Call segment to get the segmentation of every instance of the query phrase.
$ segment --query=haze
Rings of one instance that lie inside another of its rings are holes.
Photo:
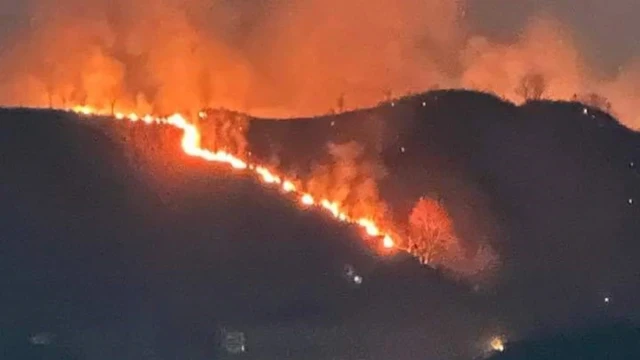
[[[638,66],[634,59],[640,52],[640,44],[636,37],[640,26],[632,17],[640,11],[640,4],[630,0],[612,1],[597,0],[583,1],[578,8],[574,1],[442,0],[409,0],[398,2],[387,0],[318,0],[206,1],[202,0],[130,1],[31,0],[22,2],[2,1],[0,9],[3,19],[2,54],[3,78],[0,99],[6,105],[50,105],[61,107],[79,103],[145,112],[194,111],[204,106],[222,106],[261,115],[288,116],[325,113],[336,106],[337,99],[344,94],[346,108],[370,106],[390,95],[394,96],[439,87],[462,87],[494,92],[512,101],[521,101],[514,91],[523,76],[533,72],[543,74],[547,83],[546,98],[569,99],[575,94],[597,92],[612,101],[614,113],[630,127],[637,128],[640,123],[633,105],[640,97]]]

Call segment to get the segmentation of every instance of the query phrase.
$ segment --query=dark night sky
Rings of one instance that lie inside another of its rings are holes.
[[[586,0],[578,3],[570,0],[526,0],[515,2],[507,0],[477,0],[470,2],[472,17],[477,18],[478,26],[502,34],[511,33],[525,22],[527,17],[536,12],[544,11],[554,15],[563,21],[571,25],[574,33],[578,38],[592,61],[610,68],[617,66],[632,58],[637,57],[640,52],[640,43],[634,34],[638,32],[637,23],[634,19],[636,14],[640,11],[640,4],[632,0],[616,0],[612,1],[594,0]]]

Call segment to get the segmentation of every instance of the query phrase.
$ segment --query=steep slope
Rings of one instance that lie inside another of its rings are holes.
[[[635,289],[635,279],[640,271],[634,258],[640,249],[637,241],[640,189],[638,164],[640,160],[640,134],[621,125],[609,115],[578,103],[541,101],[528,103],[518,107],[489,95],[463,91],[437,91],[396,100],[376,108],[292,122],[252,122],[250,132],[251,144],[279,144],[278,158],[284,168],[303,168],[327,152],[319,150],[329,142],[357,141],[368,149],[369,156],[383,163],[389,175],[378,181],[378,188],[398,222],[405,221],[413,204],[420,195],[430,195],[441,199],[453,215],[456,228],[471,248],[487,242],[499,249],[503,266],[500,295],[519,299],[507,305],[524,318],[535,317],[548,324],[568,321],[567,313],[587,315],[597,308],[605,296],[616,293],[619,297],[615,309],[607,310],[621,314],[632,312],[639,295]],[[255,150],[266,159],[272,158],[265,145]],[[302,156],[302,165],[293,165]]]
[[[301,211],[274,191],[262,189],[252,180],[187,157],[179,152],[179,133],[165,128],[110,123],[107,119],[86,119],[60,112],[4,109],[0,115],[2,191],[1,256],[0,301],[13,309],[1,321],[0,341],[11,346],[29,346],[25,337],[44,330],[56,334],[57,349],[69,348],[82,359],[113,359],[172,358],[189,355],[195,358],[210,358],[216,351],[215,334],[220,326],[231,324],[251,333],[252,345],[267,341],[266,353],[282,359],[277,348],[287,345],[271,335],[278,327],[300,344],[309,336],[323,349],[330,343],[343,342],[342,351],[353,352],[353,342],[373,353],[376,345],[358,336],[357,330],[409,308],[383,307],[385,299],[409,296],[423,302],[428,291],[453,297],[463,289],[444,283],[413,291],[405,286],[391,288],[394,277],[383,282],[370,282],[388,267],[365,247],[354,229],[344,227],[317,213]],[[365,294],[344,275],[345,265],[352,265],[365,279]],[[414,265],[411,273],[397,274],[395,278],[435,275]],[[301,321],[309,332],[297,333]],[[381,328],[378,336],[388,338],[387,331]],[[397,321],[392,327],[402,329],[404,325]]]
[[[503,266],[497,286],[487,293],[475,294],[404,257],[378,258],[360,241],[356,232],[315,213],[304,213],[273,191],[259,187],[255,181],[185,156],[179,149],[180,132],[168,128],[99,119],[82,119],[65,113],[24,110],[4,110],[0,113],[1,235],[2,302],[13,304],[13,315],[3,318],[3,327],[54,328],[90,358],[144,358],[145,348],[172,359],[187,352],[195,358],[211,356],[215,347],[211,334],[220,324],[233,324],[248,331],[255,346],[280,359],[287,353],[287,339],[299,345],[296,351],[322,358],[329,347],[346,354],[385,358],[423,354],[439,358],[469,359],[495,330],[514,338],[525,336],[529,331],[575,323],[579,319],[629,317],[638,315],[634,305],[640,297],[635,288],[638,222],[638,134],[623,127],[607,115],[574,103],[536,102],[517,107],[489,95],[460,91],[443,91],[417,95],[369,109],[316,118],[291,121],[251,119],[247,140],[252,156],[277,163],[280,168],[303,178],[320,165],[336,163],[326,145],[355,141],[364,147],[363,159],[384,167],[387,174],[375,183],[393,218],[402,225],[416,198],[424,194],[440,198],[451,211],[457,228],[471,249],[487,242],[499,249]],[[344,279],[344,265],[352,264],[366,279],[359,288]],[[119,353],[108,353],[114,342],[121,343]],[[614,298],[611,306],[603,306],[603,296]]]

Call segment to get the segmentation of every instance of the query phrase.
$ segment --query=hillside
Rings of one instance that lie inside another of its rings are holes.
[[[531,340],[510,344],[504,352],[491,357],[490,360],[513,360],[527,359],[536,360],[599,359],[631,359],[640,357],[640,330],[624,323],[611,326],[598,326],[582,329],[557,333],[552,335],[541,336]]]
[[[420,94],[371,109],[296,121],[250,119],[248,142],[253,156],[278,164],[283,170],[303,176],[319,163],[332,161],[325,144],[354,140],[365,147],[365,159],[383,165],[388,175],[377,182],[381,195],[398,221],[405,221],[413,202],[423,194],[438,195],[451,210],[458,229],[470,246],[486,241],[499,248],[504,267],[493,289],[477,294],[404,257],[381,258],[371,253],[355,232],[319,214],[302,212],[272,190],[265,190],[253,180],[187,157],[179,149],[179,133],[163,127],[111,122],[107,119],[86,119],[60,112],[24,110],[0,110],[1,229],[2,301],[16,310],[2,320],[1,327],[55,331],[88,359],[174,357],[189,354],[195,359],[212,357],[215,348],[210,335],[219,325],[229,324],[245,329],[265,357],[284,358],[287,343],[297,344],[290,358],[322,358],[329,349],[353,356],[413,358],[419,353],[442,359],[469,359],[486,345],[486,339],[498,330],[518,339],[532,331],[574,324],[579,320],[637,317],[636,261],[639,207],[627,199],[639,199],[638,170],[640,137],[605,114],[571,103],[537,102],[517,107],[487,95],[457,91]],[[343,279],[344,265],[351,264],[366,278],[359,288]],[[611,306],[603,305],[603,296],[613,297]]]
[[[276,121],[251,123],[250,143],[286,143],[278,153],[281,164],[295,163],[303,154],[311,153],[310,158],[319,158],[323,144],[353,139],[367,146],[377,159],[381,159],[389,175],[379,183],[383,198],[392,205],[395,217],[404,222],[416,198],[424,194],[436,194],[453,213],[458,231],[472,244],[486,240],[501,249],[507,270],[503,275],[513,279],[509,286],[520,286],[526,289],[508,289],[519,292],[531,288],[553,291],[554,297],[544,297],[554,304],[544,304],[542,308],[559,306],[558,299],[575,310],[575,305],[591,301],[594,293],[633,291],[634,275],[638,273],[635,257],[639,249],[635,236],[640,230],[638,200],[640,196],[640,134],[624,127],[609,115],[577,103],[551,102],[534,102],[518,107],[489,95],[463,91],[438,91],[401,99],[374,109],[284,124]],[[539,306],[541,299],[534,294],[527,294],[525,308]],[[572,294],[566,294],[566,284],[571,284]],[[629,299],[627,310],[633,310],[633,302]]]

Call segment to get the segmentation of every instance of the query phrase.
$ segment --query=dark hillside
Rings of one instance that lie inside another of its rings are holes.
[[[440,296],[453,297],[466,289],[448,284],[427,270],[406,259],[382,259],[370,253],[353,229],[338,226],[324,216],[299,211],[275,192],[261,188],[254,181],[176,153],[179,135],[170,129],[112,123],[101,119],[88,119],[62,113],[24,110],[5,110],[0,113],[2,198],[0,301],[12,310],[4,313],[0,325],[0,345],[22,358],[71,354],[82,359],[114,359],[174,358],[189,354],[198,359],[212,358],[216,351],[215,335],[220,326],[234,325],[248,332],[253,345],[276,359],[295,355],[285,349],[290,340],[304,348],[310,340],[325,353],[328,344],[342,344],[337,349],[345,354],[364,351],[383,354],[380,339],[391,339],[386,329],[390,326],[403,338],[431,315],[429,311],[417,317],[415,311],[436,288],[439,311],[459,312]],[[47,350],[29,345],[28,337],[42,331],[56,333],[56,344]],[[476,333],[467,321],[448,322],[452,336],[464,329],[466,335],[455,340],[463,343]],[[361,288],[345,278],[344,267],[350,264],[366,279]],[[428,279],[429,286],[414,287],[409,280],[393,285],[405,276]],[[389,323],[399,311],[416,324]],[[365,339],[358,335],[361,329],[376,325],[378,331]],[[390,273],[398,264],[411,263],[411,272]],[[410,348],[423,353],[425,343],[412,340]],[[414,300],[399,308],[395,299],[406,298]],[[156,136],[167,140],[167,144],[154,144]],[[429,351],[440,351],[432,343]],[[483,315],[473,320],[481,324]]]
[[[573,103],[536,102],[517,107],[489,95],[462,91],[440,91],[409,97],[371,109],[296,121],[252,119],[248,138],[253,156],[278,163],[283,169],[304,176],[315,164],[330,161],[325,144],[355,140],[366,148],[366,158],[383,164],[389,174],[377,183],[383,198],[391,207],[395,218],[403,222],[417,197],[426,194],[439,197],[452,212],[457,228],[471,247],[487,242],[499,249],[503,265],[498,284],[489,291],[477,293],[403,257],[378,257],[365,247],[353,230],[339,225],[318,214],[301,212],[275,192],[258,186],[254,180],[186,156],[179,149],[180,132],[164,127],[82,118],[54,111],[0,110],[0,281],[3,288],[0,301],[12,310],[2,318],[2,328],[55,332],[85,359],[212,358],[215,352],[214,332],[219,326],[231,324],[247,331],[253,345],[266,358],[324,358],[332,356],[413,359],[419,354],[438,359],[468,359],[485,349],[487,339],[499,331],[516,340],[531,332],[590,321],[638,317],[637,262],[640,209],[639,135],[604,114]],[[343,268],[350,263],[365,279],[360,287],[346,280]]]
[[[637,240],[640,191],[640,134],[624,127],[607,114],[577,103],[535,101],[518,107],[489,95],[463,91],[439,91],[400,99],[377,108],[293,122],[253,121],[250,136],[260,155],[265,133],[277,144],[285,144],[277,155],[286,166],[309,149],[315,149],[315,157],[319,158],[318,150],[329,141],[338,142],[354,140],[367,145],[371,156],[382,159],[389,175],[378,183],[384,199],[391,204],[396,220],[405,221],[416,197],[426,194],[441,198],[454,215],[456,227],[471,246],[487,240],[501,250],[506,271],[501,274],[509,279],[506,292],[522,294],[520,305],[552,321],[560,321],[556,315],[568,311],[587,312],[607,293],[624,294],[625,301],[616,305],[633,311],[636,278],[640,272],[635,259],[640,250]],[[308,125],[308,132],[285,131]]]
[[[550,336],[544,336],[532,340],[509,344],[505,352],[490,358],[492,360],[528,359],[533,360],[571,360],[575,359],[585,360],[608,359],[613,360],[634,359],[640,357],[640,330],[626,324],[617,324],[613,326],[604,326],[594,327],[577,331],[568,331]]]

